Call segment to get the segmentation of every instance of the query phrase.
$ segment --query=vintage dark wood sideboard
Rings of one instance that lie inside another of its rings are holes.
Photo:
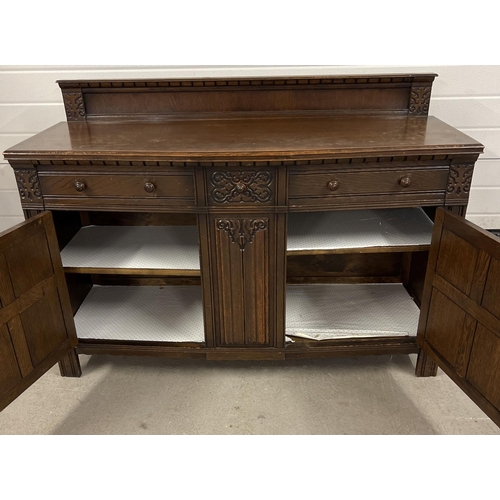
[[[0,409],[5,407],[58,361],[63,376],[81,376],[78,353],[183,357],[216,360],[283,360],[297,358],[418,352],[416,375],[432,376],[439,366],[500,426],[500,241],[465,219],[474,165],[484,146],[428,113],[434,74],[175,80],[59,81],[67,119],[4,152],[14,171],[27,221],[0,236]]]

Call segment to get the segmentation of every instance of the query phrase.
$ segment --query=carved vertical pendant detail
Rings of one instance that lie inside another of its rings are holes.
[[[68,121],[85,121],[85,116],[86,116],[83,98],[82,91],[78,92],[65,92],[63,95],[64,104],[67,117]]]
[[[210,181],[213,187],[211,194],[213,201],[217,203],[262,203],[270,201],[273,195],[271,187],[273,178],[271,172],[263,171],[214,171],[210,177]]]
[[[458,164],[450,166],[447,188],[447,198],[467,198],[469,194],[471,185],[474,166],[474,164]]]
[[[216,226],[218,230],[227,232],[232,242],[239,245],[241,251],[244,251],[246,244],[251,243],[258,231],[265,230],[267,229],[267,221],[260,219],[236,219],[232,220],[228,219],[218,219],[216,222]]]
[[[36,170],[32,169],[20,169],[15,171],[15,176],[20,196],[22,202],[33,202],[37,200],[35,199],[42,200],[42,195],[38,177]]]
[[[413,116],[428,115],[429,108],[430,104],[431,91],[431,87],[412,87],[410,95],[409,114]]]

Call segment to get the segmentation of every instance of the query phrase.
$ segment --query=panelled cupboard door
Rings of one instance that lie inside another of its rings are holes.
[[[49,369],[76,346],[77,341],[74,323],[51,212],[44,212],[0,235],[0,412]]]
[[[436,212],[435,223],[423,297],[417,340],[420,346],[495,423],[500,426],[500,240],[477,226],[439,207]]]

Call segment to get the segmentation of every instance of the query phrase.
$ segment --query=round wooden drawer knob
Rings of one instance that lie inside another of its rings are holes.
[[[399,179],[399,184],[403,187],[409,187],[411,183],[411,178],[408,176],[404,176]]]
[[[150,182],[146,182],[144,185],[144,190],[149,193],[151,193],[155,190],[155,186],[154,184]]]
[[[341,183],[337,180],[332,180],[328,182],[327,186],[331,191],[335,191],[339,188],[340,184]]]
[[[84,182],[80,181],[75,181],[74,188],[75,186],[76,191],[81,192],[85,190],[86,188],[86,186]]]

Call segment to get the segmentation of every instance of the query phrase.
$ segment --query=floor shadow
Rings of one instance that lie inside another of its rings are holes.
[[[133,357],[90,356],[84,364],[82,383],[85,379],[94,386],[54,430],[54,434],[431,434],[436,431],[393,378],[394,373],[403,371],[403,376],[414,377],[412,364],[408,356],[389,356],[336,358],[330,359],[243,362],[223,361],[175,360],[157,358]]]

